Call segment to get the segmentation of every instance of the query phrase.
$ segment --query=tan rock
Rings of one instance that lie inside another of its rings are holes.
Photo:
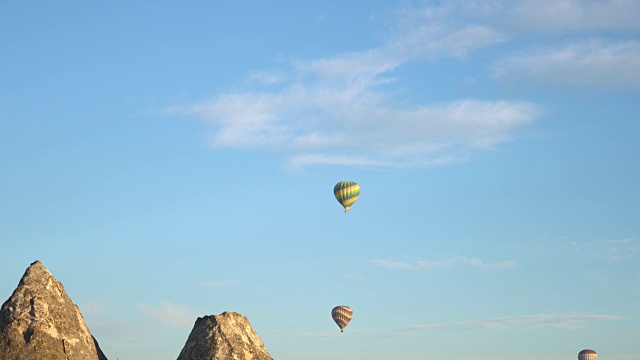
[[[234,312],[225,312],[216,316],[207,316],[197,319],[193,329],[189,336],[187,341],[177,360],[274,360],[267,351],[262,341],[254,330],[246,317]]]
[[[84,320],[78,307],[72,302],[61,283],[53,277],[40,261],[36,261],[28,267],[12,295],[0,308],[0,352],[3,360],[106,360],[96,341],[91,334]]]

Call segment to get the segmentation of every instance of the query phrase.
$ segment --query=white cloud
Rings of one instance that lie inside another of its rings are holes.
[[[490,148],[499,143],[511,139],[516,132],[533,121],[540,112],[533,104],[523,102],[466,100],[422,106],[400,106],[384,95],[366,87],[353,86],[335,87],[296,84],[278,93],[253,93],[220,95],[209,102],[185,107],[173,107],[171,111],[205,118],[216,129],[210,140],[213,147],[267,148],[285,151],[291,154],[291,165],[300,167],[312,164],[398,166],[430,165],[458,161],[474,148]]]
[[[249,83],[253,83],[263,85],[275,85],[286,81],[287,74],[276,70],[277,71],[258,71],[250,72],[246,77],[246,81]]]
[[[574,32],[613,31],[626,32],[640,29],[640,3],[635,0],[602,0],[596,1],[574,0],[545,0],[533,1],[519,0],[521,1],[493,2],[498,5],[492,10],[497,10],[502,16],[504,22],[509,25],[522,31],[535,32],[547,32],[569,31]]]
[[[430,58],[446,56],[464,57],[471,51],[503,42],[509,39],[510,35],[498,30],[490,24],[484,24],[483,19],[478,17],[477,8],[467,9],[471,3],[450,2],[440,6],[419,8],[411,7],[404,8],[400,13],[399,26],[397,31],[386,45],[387,52],[401,54],[402,59]]]
[[[93,335],[99,340],[106,339],[120,339],[129,340],[134,342],[146,336],[146,332],[142,330],[140,324],[131,321],[113,320],[106,321],[96,321],[89,324],[90,329]]]
[[[207,101],[171,107],[166,112],[202,118],[211,128],[210,142],[212,147],[279,151],[286,154],[290,165],[297,168],[313,165],[371,166],[378,167],[409,166],[430,166],[465,161],[473,151],[490,148],[515,138],[528,125],[540,117],[542,111],[534,104],[526,101],[463,99],[436,102],[414,103],[401,98],[397,88],[402,86],[401,68],[411,62],[453,57],[462,62],[473,62],[474,51],[506,43],[511,55],[494,52],[495,65],[484,68],[488,73],[493,72],[497,79],[581,86],[639,87],[640,83],[640,43],[634,39],[623,38],[640,30],[640,5],[632,0],[586,1],[571,0],[515,1],[464,1],[460,0],[426,7],[405,6],[396,12],[396,26],[387,33],[380,46],[316,59],[296,59],[285,69],[250,72],[247,76],[248,89],[217,94]],[[604,40],[589,40],[598,36]]]
[[[561,47],[553,47],[536,50],[509,57],[494,66],[496,76],[503,79],[516,80],[525,79],[532,82],[552,84],[561,84],[581,86],[630,87],[640,87],[640,42],[636,41],[617,42],[590,41],[577,44],[572,44]]]
[[[428,16],[429,20],[439,22],[444,20],[453,21],[461,21],[480,24],[487,23],[490,27],[510,36],[535,33],[540,34],[593,32],[599,31],[629,33],[640,29],[640,24],[637,20],[640,16],[640,4],[635,0],[541,0],[534,1],[526,0],[496,0],[488,1],[450,0],[441,5],[432,6],[422,9],[411,9],[414,13],[418,11]]]
[[[587,244],[586,250],[595,256],[609,263],[615,263],[635,258],[640,254],[640,247],[633,238],[627,238],[625,239],[613,239]]]
[[[148,304],[143,304],[139,305],[139,308],[144,315],[153,321],[163,326],[175,328],[188,328],[192,326],[197,318],[197,315],[186,305],[179,305],[166,302],[162,302],[159,304],[154,305]]]
[[[591,241],[584,241],[568,239],[564,237],[557,238],[541,239],[534,243],[529,243],[511,244],[510,247],[520,253],[526,254],[526,257],[547,258],[560,258],[564,260],[575,259],[583,260],[587,258],[590,262],[609,265],[626,262],[632,263],[640,254],[640,246],[635,238],[610,239]],[[588,273],[590,278],[595,279],[595,272]],[[603,269],[599,266],[588,270]],[[602,276],[598,275],[599,280],[605,280]]]
[[[83,316],[88,317],[93,316],[100,315],[105,313],[107,303],[107,299],[103,298],[97,298],[93,299],[88,299],[83,302],[79,307]]]
[[[334,333],[336,332],[328,333],[312,333],[294,330],[289,330],[291,331],[273,331],[268,334],[279,335],[292,336],[296,337],[319,338],[327,338],[340,336],[341,335]]]
[[[627,238],[623,239],[611,239],[598,241],[582,242],[573,242],[572,251],[581,257],[588,256],[606,263],[617,263],[633,259],[640,255],[640,247],[633,238]]]
[[[387,260],[372,260],[373,263],[377,266],[378,266],[391,269],[415,269],[419,268],[409,263]]]
[[[440,12],[427,9],[421,12],[404,11],[398,32],[390,36],[380,47],[317,59],[295,61],[290,71],[254,72],[247,77],[250,81],[273,86],[266,90],[252,90],[218,94],[208,101],[168,108],[166,112],[202,118],[211,126],[210,144],[215,148],[271,149],[289,154],[289,163],[294,167],[313,165],[406,166],[425,166],[464,161],[473,149],[490,148],[511,138],[526,125],[534,121],[540,113],[536,106],[527,102],[467,99],[427,104],[410,104],[385,91],[387,85],[397,82],[393,77],[393,71],[409,61],[442,56],[463,56],[472,50],[504,41],[504,36],[485,25],[441,22],[443,16],[452,14],[453,8],[443,8]]]
[[[236,280],[227,280],[225,281],[211,281],[200,284],[201,287],[206,288],[214,288],[225,287],[239,282]]]
[[[341,271],[343,272],[339,272],[338,275],[348,280],[355,281],[360,281],[364,279],[364,278],[360,273],[353,271]]]
[[[493,68],[495,74],[502,79],[526,80],[546,84],[558,84],[615,87],[638,87],[640,83],[640,45],[636,39],[640,26],[640,2],[633,0],[605,0],[595,1],[573,0],[543,0],[534,2],[525,0],[503,1],[465,1],[449,1],[444,5],[422,9],[422,13],[429,14],[429,19],[439,26],[444,26],[447,32],[455,31],[461,22],[472,28],[484,29],[487,34],[492,33],[494,39],[513,40],[509,45],[514,47],[516,53],[498,62]],[[549,45],[560,41],[566,42],[563,46]],[[598,37],[609,40],[593,41]],[[483,44],[488,46],[500,41]]]
[[[622,317],[617,315],[597,314],[538,314],[534,315],[528,315],[507,317],[503,317],[487,320],[450,323],[440,323],[424,324],[391,328],[363,330],[351,329],[350,332],[355,333],[392,333],[396,332],[407,333],[412,333],[435,330],[439,331],[448,330],[512,330],[521,329],[525,330],[540,329],[551,329],[576,330],[582,328],[585,324],[590,322],[613,321],[622,319]],[[271,334],[321,338],[333,336],[332,334],[320,333],[316,334],[298,331],[278,331]]]
[[[579,329],[585,322],[604,321],[612,321],[621,319],[621,316],[611,315],[589,314],[572,314],[568,315],[558,314],[541,314],[537,315],[530,315],[510,317],[504,317],[491,320],[466,322],[443,324],[428,324],[411,326],[388,329],[385,331],[404,332],[411,332],[431,330],[481,329],[511,330],[518,329],[555,328],[570,330]]]
[[[405,61],[404,57],[399,54],[393,54],[382,49],[373,49],[365,51],[349,53],[339,56],[324,58],[308,61],[299,60],[295,62],[295,72],[301,76],[308,75],[312,75],[323,81],[334,81],[345,82],[362,81],[365,79],[373,79],[377,75],[386,73],[396,68]]]
[[[456,255],[452,255],[436,260],[421,260],[413,263],[384,260],[371,260],[377,266],[392,269],[426,270],[441,269],[449,269],[460,265],[464,265],[484,269],[492,269],[513,268],[516,264],[515,260],[509,260],[497,262],[487,262],[477,258],[470,258],[466,256]]]
[[[478,23],[469,23],[450,21],[457,13],[459,8],[451,4],[438,7],[425,7],[419,8],[411,6],[403,7],[397,11],[397,26],[388,35],[385,42],[376,48],[359,51],[355,51],[340,55],[307,61],[298,60],[295,64],[295,73],[299,75],[312,75],[324,81],[330,80],[349,81],[367,79],[371,79],[390,72],[408,62],[426,58],[436,58],[446,56],[463,57],[471,51],[506,41],[509,37],[489,26]]]

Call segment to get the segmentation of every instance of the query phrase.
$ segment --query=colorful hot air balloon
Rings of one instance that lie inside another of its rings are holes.
[[[345,208],[345,212],[348,213],[349,209],[358,198],[360,193],[360,188],[358,184],[354,182],[350,181],[341,181],[334,186],[334,194],[339,203]]]
[[[585,350],[580,351],[578,355],[578,360],[596,360],[598,359],[598,355],[597,354],[594,350],[589,349],[585,349]]]
[[[353,311],[350,307],[346,306],[337,306],[332,309],[331,315],[333,319],[340,328],[342,333],[344,328],[345,328],[352,318]]]

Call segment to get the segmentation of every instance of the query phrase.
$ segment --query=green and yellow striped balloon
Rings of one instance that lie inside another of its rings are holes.
[[[333,319],[340,328],[342,332],[352,318],[353,312],[351,308],[347,306],[337,306],[332,309],[331,315]]]
[[[350,181],[341,181],[334,186],[334,194],[339,203],[345,208],[345,212],[348,213],[349,209],[358,198],[360,193],[360,188],[358,184],[354,182]]]

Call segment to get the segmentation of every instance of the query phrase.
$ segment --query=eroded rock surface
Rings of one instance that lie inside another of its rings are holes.
[[[12,295],[0,308],[0,356],[2,360],[107,360],[89,330],[77,306],[72,302],[61,283],[53,277],[40,261],[36,261],[28,267]]]
[[[216,316],[207,316],[198,318],[190,335],[177,360],[273,360],[260,339],[245,316],[234,312],[225,312]]]

